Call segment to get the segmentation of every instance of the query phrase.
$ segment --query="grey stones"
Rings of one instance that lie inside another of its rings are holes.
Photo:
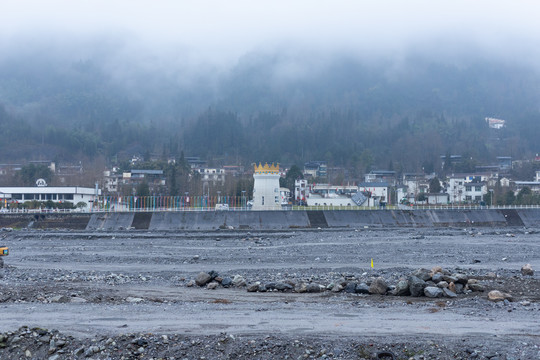
[[[454,281],[461,284],[467,284],[469,279],[468,276],[467,276],[463,274],[458,274],[460,273],[454,275],[457,281]]]
[[[211,278],[210,274],[209,274],[205,272],[202,272],[198,274],[195,279],[195,283],[199,286],[201,286],[201,287],[205,285],[209,282],[210,282],[212,278]]]
[[[355,289],[355,293],[360,294],[369,294],[369,287],[368,285],[364,283],[361,283],[357,285]]]
[[[467,284],[468,289],[470,289],[472,291],[483,292],[485,290],[483,285],[477,283]]]
[[[222,286],[227,288],[227,287],[231,286],[233,282],[231,278],[227,277],[224,277],[221,282],[221,284]]]
[[[388,289],[388,286],[386,282],[383,277],[377,277],[371,284],[369,288],[369,292],[372,294],[377,294],[384,295]]]
[[[424,281],[427,281],[431,279],[431,271],[423,268],[419,268],[421,269],[418,269],[412,273],[412,276],[416,277]]]
[[[276,290],[281,291],[292,290],[293,288],[293,286],[289,284],[282,282],[277,282],[274,287]]]
[[[425,296],[431,298],[435,298],[442,297],[443,295],[443,291],[438,287],[429,286],[425,287],[423,291]]]
[[[355,293],[357,285],[357,284],[353,282],[348,282],[344,289],[344,291],[347,293]]]
[[[306,286],[306,292],[309,293],[319,293],[323,290],[322,289],[321,285],[315,283],[311,283]]]
[[[457,296],[457,294],[449,289],[447,288],[442,288],[443,295],[446,297],[451,298],[456,298]]]
[[[256,282],[247,286],[247,291],[250,292],[257,292],[259,288],[260,284],[260,282]]]
[[[402,279],[400,280],[399,280],[395,288],[394,293],[397,296],[407,296],[411,294],[411,293],[409,289],[409,283],[406,279]]]
[[[443,274],[439,273],[435,273],[431,278],[433,282],[437,284],[438,283],[442,281],[445,281],[444,277],[443,279]]]
[[[424,288],[428,285],[423,280],[415,276],[411,276],[408,278],[409,288],[409,289],[411,296],[415,297],[419,297],[423,295]]]
[[[529,264],[527,264],[522,266],[521,271],[522,275],[527,276],[533,276],[534,274],[534,270],[533,270],[531,265]]]
[[[235,275],[232,280],[233,285],[237,287],[241,287],[246,286],[246,282],[244,278],[245,277],[243,277],[239,275]]]

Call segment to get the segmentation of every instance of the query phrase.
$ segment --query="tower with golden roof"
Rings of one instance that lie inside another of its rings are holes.
[[[275,165],[266,163],[263,166],[260,162],[258,165],[254,163],[254,176],[253,205],[252,210],[281,210],[280,197],[280,191],[279,180],[280,176],[279,171],[279,164]]]

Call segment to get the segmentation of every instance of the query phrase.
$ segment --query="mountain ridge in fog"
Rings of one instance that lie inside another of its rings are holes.
[[[538,119],[540,90],[540,77],[536,69],[522,62],[513,64],[504,58],[472,55],[454,59],[425,51],[408,53],[397,58],[370,56],[363,57],[349,53],[328,54],[298,49],[250,52],[229,67],[209,62],[197,65],[180,51],[167,59],[129,51],[119,43],[112,42],[103,47],[82,51],[62,49],[68,56],[57,53],[48,54],[45,47],[33,51],[5,53],[0,60],[0,106],[4,109],[1,126],[16,136],[25,132],[24,146],[31,149],[50,144],[48,154],[61,158],[75,157],[79,154],[112,156],[121,151],[157,151],[179,152],[211,158],[240,159],[247,163],[264,158],[296,162],[317,158],[351,166],[398,161],[406,168],[413,170],[447,152],[468,153],[486,161],[498,155],[520,157],[535,151],[535,143],[530,133]],[[494,145],[482,121],[486,115],[508,119],[509,129],[504,132],[504,141]],[[10,142],[2,145],[11,158],[23,158],[33,151],[21,151],[19,155]],[[412,148],[407,157],[400,153],[400,147]],[[215,140],[225,134],[235,141]],[[425,142],[430,135],[429,145],[416,145]],[[518,138],[523,144],[514,145]],[[469,139],[473,133],[477,140]]]

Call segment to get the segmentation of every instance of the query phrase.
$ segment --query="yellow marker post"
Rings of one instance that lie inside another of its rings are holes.
[[[374,268],[373,260],[371,257],[371,268]]]

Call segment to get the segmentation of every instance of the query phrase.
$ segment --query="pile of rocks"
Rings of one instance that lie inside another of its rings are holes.
[[[190,287],[197,285],[198,286],[205,286],[209,289],[215,289],[220,286],[227,288],[232,286],[237,287],[242,287],[246,286],[246,282],[244,278],[240,275],[235,275],[233,278],[229,277],[223,277],[219,275],[216,271],[210,271],[209,273],[205,272],[202,272],[197,275],[195,279],[188,282],[187,286]]]
[[[215,289],[220,286],[225,287],[246,287],[248,292],[260,292],[275,291],[305,293],[319,293],[324,291],[353,293],[360,294],[369,294],[419,297],[424,296],[432,298],[444,297],[453,298],[461,294],[485,291],[484,287],[478,280],[461,273],[452,273],[440,267],[435,267],[431,269],[418,269],[408,276],[400,278],[396,285],[389,285],[387,280],[382,277],[371,278],[363,282],[355,282],[343,278],[331,282],[326,285],[312,282],[308,283],[292,280],[264,282],[257,281],[247,284],[245,279],[239,275],[232,277],[222,277],[216,271],[204,272],[199,273],[194,280],[189,281],[187,286],[191,287],[195,285],[209,289]]]

